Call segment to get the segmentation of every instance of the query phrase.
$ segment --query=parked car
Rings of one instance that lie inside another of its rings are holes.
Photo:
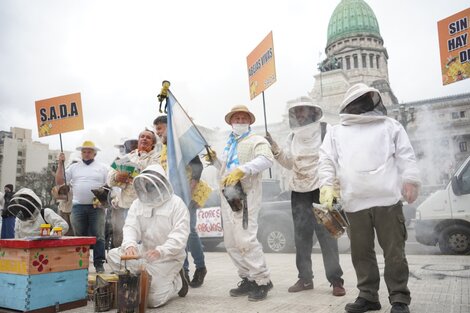
[[[290,200],[285,193],[281,193],[281,189],[277,180],[263,180],[263,187],[262,204],[258,221],[259,226],[258,231],[258,239],[263,246],[264,252],[280,253],[295,252],[294,235],[294,229],[292,217]],[[206,250],[211,251],[223,241],[223,223],[220,210],[220,195],[218,191],[214,191],[206,204],[206,207],[198,210],[198,216],[197,229],[202,242]],[[313,244],[317,243],[314,235]]]
[[[429,245],[433,246],[438,245],[442,253],[449,254],[458,254],[463,255],[470,254],[470,155],[458,169],[446,187],[433,193],[417,208],[415,229],[416,235],[416,240],[423,245]]]

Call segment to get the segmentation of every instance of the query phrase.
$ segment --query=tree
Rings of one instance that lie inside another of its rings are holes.
[[[40,197],[44,207],[50,207],[54,205],[52,199],[51,191],[55,184],[55,178],[54,173],[51,168],[43,168],[40,173],[36,172],[29,172],[22,176],[17,178],[17,191],[21,188],[28,188],[32,190]]]

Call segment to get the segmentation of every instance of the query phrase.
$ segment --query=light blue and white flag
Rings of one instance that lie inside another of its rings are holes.
[[[186,172],[186,167],[192,159],[202,151],[207,143],[198,130],[192,122],[189,117],[170,91],[168,92],[167,107],[168,120],[167,123],[167,153],[168,171],[169,179],[172,185],[176,195],[182,198],[186,205],[189,205],[191,198],[191,193]]]

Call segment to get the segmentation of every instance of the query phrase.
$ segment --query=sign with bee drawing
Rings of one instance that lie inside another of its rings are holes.
[[[81,97],[80,92],[72,94],[36,101],[35,104],[38,129],[39,137],[41,137],[83,129],[83,114],[82,110]]]
[[[442,77],[443,85],[445,85],[459,81],[470,77],[470,46],[469,42],[470,16],[470,7],[457,13],[438,22],[438,28]]]
[[[271,31],[263,40],[247,57],[247,62],[249,78],[249,85],[250,99],[253,99],[273,84],[276,80],[276,76],[273,41],[273,35]]]

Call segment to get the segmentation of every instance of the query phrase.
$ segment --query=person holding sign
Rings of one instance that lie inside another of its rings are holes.
[[[84,141],[82,145],[76,148],[81,152],[81,161],[71,165],[64,171],[65,154],[62,151],[59,155],[59,159],[57,171],[55,177],[56,184],[60,185],[64,184],[64,177],[72,185],[73,193],[71,220],[72,225],[76,236],[96,236],[96,241],[93,251],[94,266],[98,274],[104,272],[103,264],[105,260],[105,213],[103,208],[94,208],[93,203],[94,195],[91,190],[103,186],[106,182],[108,171],[108,167],[100,162],[95,161],[95,156],[100,149],[91,141]]]
[[[227,198],[227,194],[221,197],[221,207],[224,231],[224,243],[227,251],[238,271],[241,281],[236,288],[230,290],[230,295],[234,297],[247,296],[249,301],[258,301],[266,299],[268,292],[273,286],[270,277],[270,273],[265,260],[262,247],[257,238],[258,224],[258,216],[261,206],[262,182],[262,172],[273,165],[273,156],[268,143],[262,136],[253,134],[250,125],[255,122],[255,116],[243,105],[233,106],[230,112],[226,114],[225,119],[232,129],[221,159],[222,164],[220,170],[222,188],[235,190],[235,186],[241,186],[246,196],[248,215],[247,228],[243,227],[243,210],[234,211],[227,200],[238,196],[234,194]]]
[[[121,193],[118,199],[118,207],[112,208],[111,215],[113,234],[113,246],[118,247],[122,244],[123,228],[127,213],[132,203],[137,197],[132,182],[136,173],[140,173],[143,169],[150,165],[159,163],[160,154],[155,151],[156,137],[152,131],[148,130],[143,130],[138,137],[138,143],[136,149],[117,159],[112,165],[108,173],[107,182],[110,187],[116,186],[121,188]]]
[[[305,290],[310,290],[314,288],[311,256],[313,243],[313,235],[316,233],[321,249],[327,279],[333,287],[333,296],[345,296],[342,277],[343,273],[339,261],[338,243],[336,239],[330,236],[323,225],[317,222],[312,211],[312,202],[319,203],[318,159],[320,146],[325,135],[328,125],[320,120],[324,114],[318,105],[314,105],[311,99],[303,97],[289,103],[288,109],[289,117],[289,124],[292,131],[288,136],[287,148],[281,149],[268,133],[266,138],[270,144],[275,159],[284,167],[293,172],[289,185],[291,190],[291,204],[295,235],[296,257],[296,265],[299,273],[297,282],[289,288],[287,292],[299,292]]]

